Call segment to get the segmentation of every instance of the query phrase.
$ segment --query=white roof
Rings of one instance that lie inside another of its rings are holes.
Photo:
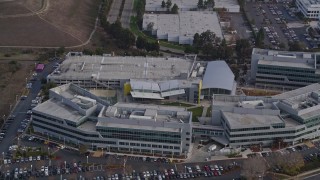
[[[144,14],[143,23],[143,29],[146,30],[148,26],[148,24],[153,23],[153,30],[157,31],[157,36],[168,36],[168,38],[178,36],[182,39],[188,38],[193,39],[194,34],[198,33],[200,34],[208,30],[209,30],[215,33],[217,37],[222,38],[223,37],[219,21],[216,12],[200,11],[183,11],[178,14]]]
[[[234,74],[226,63],[225,61],[210,61],[212,62],[208,62],[204,76],[203,81],[202,89],[213,88],[225,89],[228,90],[232,91],[232,90],[234,86]]]
[[[160,91],[160,87],[159,87],[158,83],[152,81],[148,81],[140,80],[130,79],[130,81],[131,89],[136,90],[145,90]]]
[[[165,99],[158,93],[153,93],[145,92],[141,92],[131,91],[131,93],[132,97],[136,98],[140,98],[153,99]]]

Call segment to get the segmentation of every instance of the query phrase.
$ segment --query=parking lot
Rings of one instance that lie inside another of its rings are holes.
[[[306,28],[305,24],[296,16],[296,9],[290,6],[290,2],[288,0],[287,2],[275,4],[271,3],[246,3],[245,10],[249,19],[253,25],[253,32],[258,33],[259,29],[263,27],[265,38],[264,43],[266,47],[269,47],[273,49],[288,49],[288,43],[301,42],[307,47],[311,46],[306,39],[307,35]]]

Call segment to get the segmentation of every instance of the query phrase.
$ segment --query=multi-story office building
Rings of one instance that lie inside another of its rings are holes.
[[[158,100],[165,99],[180,100],[192,102],[199,102],[202,98],[210,99],[213,92],[221,94],[235,94],[236,84],[234,80],[234,75],[225,61],[200,62],[196,61],[196,57],[174,58],[134,57],[91,56],[72,56],[70,52],[66,58],[58,68],[47,77],[48,82],[53,82],[58,85],[62,85],[68,83],[73,83],[83,88],[90,89],[110,89],[123,90],[125,95],[131,95],[134,100],[149,99]],[[223,81],[220,80],[223,76]]]
[[[252,52],[251,63],[251,80],[257,87],[266,88],[277,88],[283,90],[289,90],[294,89],[305,86],[310,84],[319,82],[320,78],[320,53],[304,52],[295,52],[277,51],[264,49],[260,49],[254,48]]]
[[[320,84],[313,84],[299,89],[271,97],[230,96],[224,95],[215,95],[213,99],[212,116],[212,121],[220,122],[224,130],[223,134],[230,146],[243,146],[255,144],[269,145],[280,139],[290,144],[301,142],[306,139],[312,139],[320,136]]]
[[[320,11],[320,0],[296,0],[296,5],[299,11],[307,18],[314,19],[318,19]]]
[[[107,151],[126,152],[145,153],[161,155],[186,155],[189,150],[191,142],[191,135],[192,131],[191,127],[192,113],[185,110],[185,108],[153,105],[135,104],[118,103],[112,106],[110,106],[103,100],[83,89],[73,84],[66,84],[50,90],[50,99],[33,108],[32,121],[32,125],[35,132],[40,133],[48,139],[56,139],[62,142],[71,143],[75,145],[85,145],[90,149],[104,148]]]

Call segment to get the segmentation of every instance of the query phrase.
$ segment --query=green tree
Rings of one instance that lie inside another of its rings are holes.
[[[292,43],[287,44],[289,45],[289,51],[302,51],[304,48],[302,44],[300,42],[296,41]]]
[[[240,39],[236,41],[236,46],[235,48],[238,58],[245,59],[243,58],[247,58],[251,55],[251,51],[252,51],[250,43],[248,39]]]
[[[255,40],[256,44],[255,45],[260,48],[262,48],[264,43],[264,37],[265,39],[264,32],[264,31],[262,27],[261,27],[258,32],[256,36],[256,42]]]
[[[213,44],[212,43],[209,43],[205,44],[202,48],[203,55],[204,53],[206,56],[210,56],[208,55],[212,53],[211,52],[214,48]]]
[[[198,0],[198,1],[197,5],[199,9],[203,8],[204,5],[203,0]]]
[[[146,43],[147,45],[147,40],[143,37],[142,36],[138,36],[137,40],[136,41],[136,47],[139,49],[145,49]]]
[[[81,154],[85,154],[86,153],[88,149],[87,145],[81,144],[79,146],[79,153]]]
[[[282,41],[279,45],[279,48],[284,49],[286,48],[286,46]]]
[[[263,158],[259,157],[254,157],[252,158],[248,158],[248,159],[244,161],[242,168],[241,174],[247,178],[245,179],[251,180],[258,179],[262,176],[263,177],[267,169],[266,163],[265,162]]]
[[[167,0],[166,5],[168,11],[170,11],[170,9],[172,5],[172,1],[171,0]]]
[[[177,4],[174,4],[171,10],[172,13],[174,14],[178,14],[178,12],[179,8],[178,8]]]
[[[197,32],[194,36],[193,43],[193,45],[197,48],[201,47],[200,46],[200,36]]]
[[[166,6],[166,4],[164,0],[163,0],[161,6],[163,8],[167,7]]]

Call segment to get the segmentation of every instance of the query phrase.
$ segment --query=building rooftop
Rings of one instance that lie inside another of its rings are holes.
[[[179,8],[179,10],[184,11],[198,8],[197,6],[198,0],[172,0],[172,5],[175,4],[177,4]],[[167,9],[161,7],[161,2],[163,1],[155,0],[146,0],[146,4],[145,7],[146,11],[166,11]],[[235,6],[239,6],[237,0],[215,0],[215,7],[218,8],[226,8]]]
[[[143,23],[143,28],[147,30],[148,24],[153,23],[153,30],[156,30],[158,36],[167,34],[169,39],[170,36],[176,36],[193,38],[196,33],[200,34],[208,30],[215,32],[216,36],[222,39],[223,37],[222,32],[218,18],[216,12],[200,11],[183,11],[178,14],[144,14]],[[207,21],[203,21],[204,18]]]
[[[309,7],[315,8],[316,7],[320,7],[320,0],[298,0],[306,6],[306,8],[311,8]]]
[[[276,95],[272,96],[273,99],[286,99],[303,94],[309,93],[313,91],[318,91],[320,89],[320,85],[319,83],[316,83],[300,88],[290,91],[286,92]]]
[[[261,126],[261,127],[265,126],[269,126],[275,124],[283,123],[283,122],[279,116],[275,115],[267,115],[247,114],[243,114],[228,112],[224,112],[223,110],[222,114],[225,116],[228,123],[232,129],[235,128],[242,128],[257,127]]]
[[[61,101],[59,101],[55,99],[50,99],[33,108],[33,110],[37,111],[53,116],[57,117],[61,119],[65,119],[76,123],[80,121],[84,116],[78,112],[78,111],[71,107],[65,104]]]
[[[53,73],[48,76],[48,78],[83,80],[89,80],[94,79],[99,80],[122,79],[165,79],[178,78],[176,79],[187,77],[188,72],[189,72],[193,62],[192,60],[179,58],[163,58],[141,57],[133,57],[125,56],[127,57],[83,56],[68,56],[68,58],[63,62],[59,68],[59,73]]]
[[[259,60],[258,64],[260,65],[264,65],[279,66],[288,67],[299,68],[314,69],[314,68],[315,67],[310,64],[299,62],[289,62],[277,61],[263,60]]]
[[[174,132],[180,132],[180,128],[160,127],[162,126],[149,126],[138,124],[133,124],[115,123],[111,123],[107,121],[100,121],[97,123],[97,127],[111,127],[116,128],[133,129],[140,130],[140,129],[153,131],[157,131]]]
[[[158,122],[166,122],[185,123],[189,123],[190,119],[191,113],[189,112],[184,108],[171,106],[167,106],[147,104],[124,103],[118,103],[113,106],[109,106],[109,107],[105,109],[105,112],[101,113],[101,117],[109,117],[121,119],[125,119],[140,120]]]
[[[208,63],[206,69],[203,79],[202,89],[211,88],[215,88],[224,89],[232,91],[234,86],[234,74],[226,63],[225,61],[212,61]]]

